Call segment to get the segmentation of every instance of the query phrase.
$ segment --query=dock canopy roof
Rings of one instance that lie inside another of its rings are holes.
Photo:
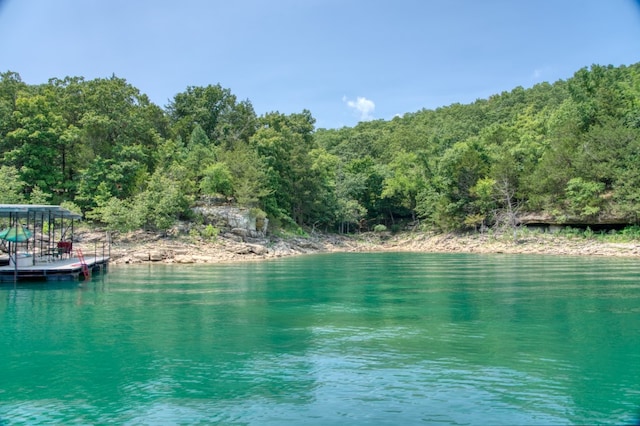
[[[0,217],[27,217],[31,215],[38,214],[45,216],[49,216],[53,218],[74,219],[81,219],[82,215],[71,211],[62,207],[54,205],[41,205],[19,204],[0,204]]]

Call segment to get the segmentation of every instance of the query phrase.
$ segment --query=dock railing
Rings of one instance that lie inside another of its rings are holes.
[[[108,256],[110,259],[110,246],[109,242],[101,241],[100,248],[99,247],[98,241],[94,241],[94,258],[98,259],[98,254],[101,253],[100,255],[102,259],[106,259]]]

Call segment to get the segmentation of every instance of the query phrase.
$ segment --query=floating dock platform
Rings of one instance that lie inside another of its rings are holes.
[[[106,272],[109,263],[110,247],[108,233],[106,242],[102,241],[102,246],[99,250],[97,240],[93,240],[93,249],[84,244],[86,251],[94,256],[85,256],[77,244],[81,242],[74,237],[74,222],[82,218],[81,214],[73,212],[60,206],[50,205],[10,204],[0,204],[0,227],[5,226],[0,232],[0,250],[8,254],[6,259],[0,259],[0,282],[90,279],[93,272]]]
[[[12,265],[0,266],[0,282],[31,281],[50,281],[73,280],[87,279],[94,273],[99,273],[106,272],[109,261],[109,257],[93,256],[85,256],[84,262],[88,276],[85,273],[84,265],[79,258],[74,258],[58,260],[49,262],[37,262],[33,265],[20,265],[16,267]]]

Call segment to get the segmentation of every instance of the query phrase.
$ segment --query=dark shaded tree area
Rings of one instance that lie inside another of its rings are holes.
[[[216,196],[266,213],[275,225],[283,227],[308,227],[344,232],[410,223],[442,230],[512,225],[524,211],[591,220],[612,216],[637,224],[640,196],[640,64],[619,67],[594,65],[580,70],[569,80],[539,84],[529,89],[518,88],[467,105],[455,104],[433,110],[423,110],[385,121],[363,122],[352,128],[316,129],[310,111],[287,115],[276,112],[257,117],[249,100],[239,101],[229,90],[219,86],[191,87],[176,95],[165,109],[156,106],[141,92],[119,77],[86,81],[80,77],[54,78],[42,85],[26,85],[15,71],[0,74],[0,165],[2,172],[0,202],[68,203],[83,211],[87,217],[114,229],[169,229],[177,219],[189,217],[191,205],[202,196]]]

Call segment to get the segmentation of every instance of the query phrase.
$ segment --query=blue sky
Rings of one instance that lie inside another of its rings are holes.
[[[125,79],[161,107],[189,86],[221,85],[241,99],[249,99],[259,115],[275,110],[287,114],[309,109],[317,120],[316,127],[332,128],[355,125],[359,120],[390,119],[396,115],[458,103],[466,103],[521,86],[526,88],[541,82],[570,78],[577,69],[594,64],[620,66],[640,62],[640,0],[219,0],[0,0],[0,71],[16,71],[27,84],[45,83],[50,77],[83,76],[86,80],[114,75]]]

